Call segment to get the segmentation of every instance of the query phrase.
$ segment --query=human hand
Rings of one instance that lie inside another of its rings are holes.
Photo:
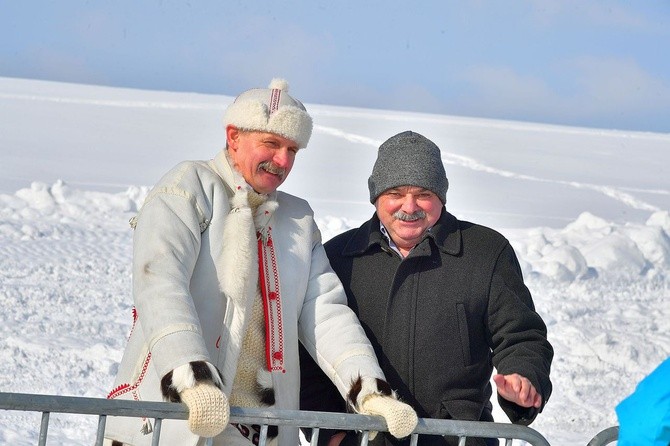
[[[187,405],[189,410],[188,425],[190,430],[195,434],[201,437],[214,437],[224,430],[228,423],[230,410],[227,398],[223,392],[211,382],[207,381],[205,382],[199,382],[193,387],[186,389],[179,393],[182,402]]]
[[[381,415],[385,420],[390,433],[397,438],[404,438],[411,434],[414,430],[418,422],[418,418],[416,413],[412,407],[405,403],[399,401],[393,397],[376,394],[365,397],[362,403],[360,413],[370,415]],[[371,433],[370,438],[374,438],[374,434]]]
[[[338,432],[330,437],[328,444],[328,446],[339,446],[342,441],[345,437],[346,436],[346,432],[340,431],[342,432]]]
[[[493,376],[493,380],[497,387],[498,394],[503,398],[522,407],[529,408],[531,407],[540,408],[542,404],[542,397],[528,379],[516,373],[508,375],[497,374]]]

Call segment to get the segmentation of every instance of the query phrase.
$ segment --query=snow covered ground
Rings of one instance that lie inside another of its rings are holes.
[[[636,384],[670,354],[670,135],[602,130],[307,104],[316,124],[310,147],[300,153],[295,167],[283,189],[307,198],[313,205],[325,239],[358,224],[371,215],[366,183],[380,142],[407,128],[420,132],[440,145],[450,184],[447,207],[458,217],[495,227],[512,241],[556,352],[552,374],[555,394],[533,426],[554,445],[584,445],[599,431],[617,423],[613,407],[634,390]],[[230,97],[119,89],[0,78],[0,306],[0,391],[104,397],[110,389],[131,323],[130,269],[132,232],[127,222],[141,205],[150,185],[181,159],[210,159],[224,144],[220,119]],[[53,415],[49,431],[49,445],[91,445],[97,422],[96,418]],[[0,444],[36,445],[40,414],[1,412],[0,417]],[[497,421],[505,421],[503,413],[496,411]]]

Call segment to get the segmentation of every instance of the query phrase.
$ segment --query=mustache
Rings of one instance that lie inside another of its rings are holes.
[[[264,161],[259,164],[258,167],[259,170],[262,169],[272,174],[279,175],[282,179],[284,178],[286,174],[286,170],[277,166],[270,161]]]
[[[426,218],[426,212],[422,210],[418,210],[410,214],[400,210],[394,213],[393,216],[396,219],[403,221],[414,221]]]

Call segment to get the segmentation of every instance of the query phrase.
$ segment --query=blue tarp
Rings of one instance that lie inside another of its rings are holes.
[[[639,383],[634,392],[616,407],[616,411],[620,427],[618,443],[619,446],[670,446],[670,356],[650,374]]]

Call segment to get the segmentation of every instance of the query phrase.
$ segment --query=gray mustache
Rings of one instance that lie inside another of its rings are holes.
[[[285,178],[285,169],[279,167],[275,165],[270,161],[265,161],[261,163],[260,163],[258,167],[260,169],[266,170],[268,172],[277,175],[281,176],[281,178]]]
[[[426,217],[425,211],[421,210],[417,210],[416,212],[409,214],[401,210],[399,210],[393,214],[393,217],[399,220],[404,221],[414,221],[422,219]]]

